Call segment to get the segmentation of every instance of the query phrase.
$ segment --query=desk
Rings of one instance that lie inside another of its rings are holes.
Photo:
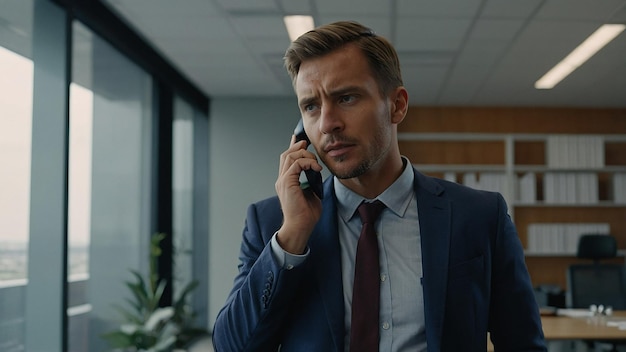
[[[567,340],[599,340],[603,341],[616,340],[621,340],[626,341],[626,330],[621,330],[614,326],[607,326],[606,322],[626,321],[626,311],[615,311],[612,316],[604,317],[604,323],[601,323],[600,318],[594,320],[590,317],[551,316],[541,316],[543,330],[546,341]],[[487,351],[495,351],[488,335],[488,346]]]
[[[605,322],[614,321],[626,321],[626,314],[619,312],[621,314],[602,318],[555,316],[543,316],[541,317],[544,334],[546,340],[626,340],[626,330],[621,330],[614,326],[607,326]]]

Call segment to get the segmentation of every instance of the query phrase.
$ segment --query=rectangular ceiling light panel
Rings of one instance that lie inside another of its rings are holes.
[[[597,30],[560,62],[535,83],[535,89],[551,89],[572,72],[579,67],[591,57],[621,33],[626,27],[626,25],[620,24],[605,24]]]
[[[295,15],[291,16],[284,16],[284,22],[286,27],[291,41],[293,41],[303,34],[313,29],[314,29],[314,22],[313,17],[310,16]]]

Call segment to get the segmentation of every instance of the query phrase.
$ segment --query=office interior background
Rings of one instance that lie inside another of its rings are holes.
[[[535,89],[535,82],[603,24],[626,24],[625,0],[420,0],[360,1],[314,0],[267,0],[257,1],[201,0],[170,1],[164,0],[0,0],[0,299],[0,351],[99,351],[107,347],[100,335],[119,326],[121,317],[113,307],[130,296],[124,282],[132,279],[130,269],[147,275],[151,234],[164,232],[157,274],[168,282],[163,303],[171,302],[190,279],[200,283],[189,298],[199,325],[210,331],[235,277],[246,208],[252,202],[273,195],[279,155],[288,145],[299,114],[290,81],[282,65],[282,56],[289,43],[282,16],[299,14],[312,15],[317,25],[347,19],[361,21],[397,46],[412,108],[401,129],[401,147],[422,171],[478,187],[491,188],[505,194],[527,253],[533,284],[565,287],[565,268],[576,260],[570,248],[549,248],[539,237],[550,225],[573,231],[595,227],[616,236],[620,250],[626,250],[626,33],[622,33],[552,89]],[[564,170],[594,184],[595,193],[578,189],[579,199],[571,200],[547,187],[560,179],[551,170]],[[574,159],[562,164],[566,151],[586,137],[591,139],[587,159]],[[601,151],[590,149],[599,142]]]

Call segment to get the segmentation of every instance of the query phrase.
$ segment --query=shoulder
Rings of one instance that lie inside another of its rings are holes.
[[[273,196],[268,198],[263,199],[251,204],[250,207],[262,212],[267,212],[280,211],[280,204],[279,200],[277,196]]]
[[[271,218],[274,216],[281,216],[282,219],[282,213],[279,200],[277,196],[273,196],[256,202],[249,205],[247,213],[248,218],[255,217],[265,219]]]
[[[470,208],[476,207],[480,208],[489,207],[506,207],[503,197],[497,192],[488,191],[475,189],[461,184],[430,176],[424,175],[415,169],[415,184],[418,194],[425,191],[447,200],[458,205]]]

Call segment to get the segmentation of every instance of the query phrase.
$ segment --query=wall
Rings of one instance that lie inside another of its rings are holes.
[[[278,170],[279,156],[289,145],[291,134],[300,116],[294,96],[286,98],[212,98],[209,116],[210,129],[209,172],[210,179],[209,222],[209,327],[212,329],[216,316],[226,299],[237,271],[239,248],[247,208],[250,203],[275,195],[274,185]]]

